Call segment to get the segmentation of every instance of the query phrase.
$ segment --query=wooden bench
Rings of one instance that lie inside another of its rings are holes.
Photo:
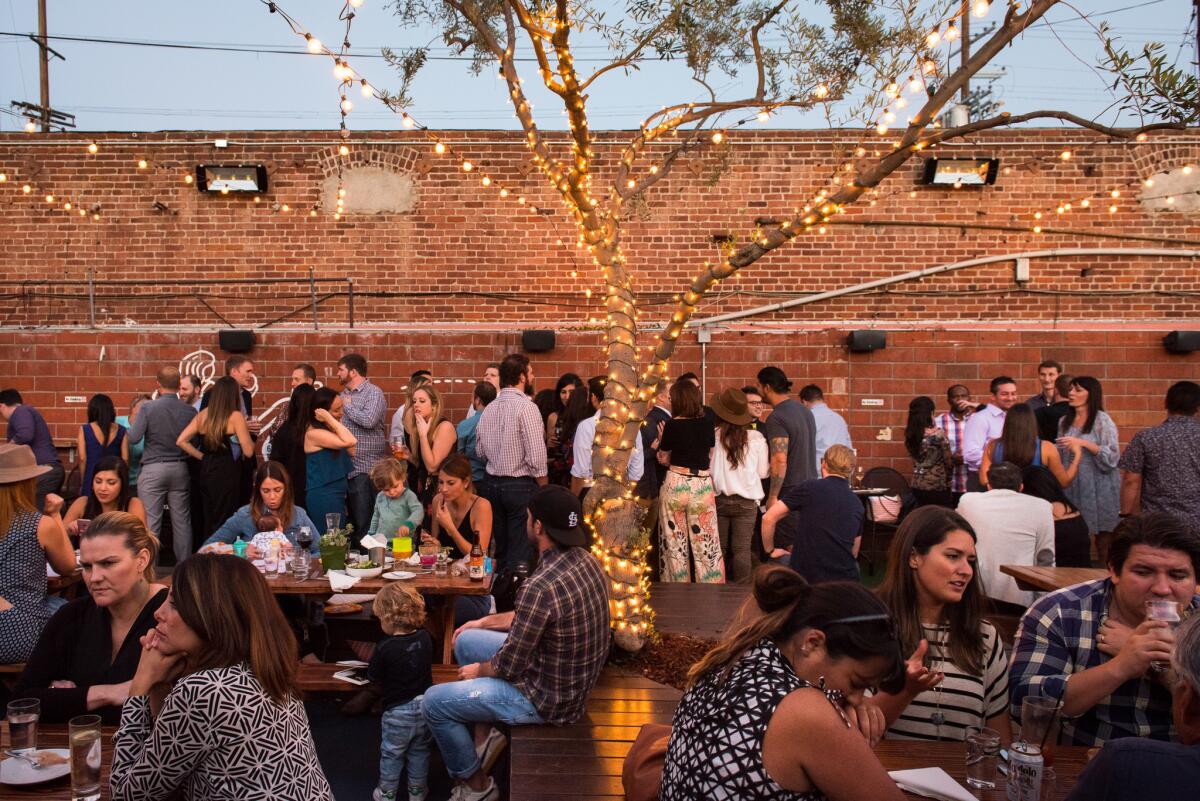
[[[609,666],[588,698],[586,715],[578,723],[567,726],[530,726],[512,727],[510,745],[510,801],[580,801],[585,798],[618,801],[624,798],[621,776],[624,759],[643,724],[652,722],[669,724],[681,694],[678,690]]]
[[[300,663],[297,682],[300,689],[307,694],[319,693],[336,694],[350,694],[358,691],[361,687],[334,677],[335,673],[347,669],[345,666],[329,663]],[[434,664],[432,668],[434,684],[438,684],[456,681],[458,677],[458,666]]]

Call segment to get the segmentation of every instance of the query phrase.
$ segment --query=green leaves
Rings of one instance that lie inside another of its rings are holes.
[[[1105,23],[1099,27],[1105,54],[1101,67],[1114,76],[1111,88],[1122,91],[1121,109],[1136,112],[1146,121],[1164,121],[1191,125],[1200,121],[1200,88],[1195,74],[1178,69],[1174,63],[1168,63],[1166,48],[1160,43],[1145,44],[1140,53],[1132,54],[1118,44],[1119,40],[1109,35],[1109,26]]]

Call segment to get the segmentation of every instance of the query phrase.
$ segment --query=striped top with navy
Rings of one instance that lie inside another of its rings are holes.
[[[948,646],[949,626],[921,626],[930,648],[927,664],[933,672],[943,672],[945,677],[939,686],[917,695],[886,732],[887,739],[930,740],[964,740],[967,726],[985,726],[987,720],[1006,711],[1008,704],[1008,666],[1003,646],[996,628],[990,622],[982,621],[981,626],[985,657],[982,675],[970,673],[953,663]],[[940,727],[937,722],[939,713],[942,719]]]

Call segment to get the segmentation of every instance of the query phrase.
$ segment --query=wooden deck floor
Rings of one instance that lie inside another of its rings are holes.
[[[564,727],[542,726],[513,728],[510,755],[510,801],[616,801],[625,797],[620,779],[623,761],[642,725],[651,722],[670,723],[680,691],[610,665],[589,697],[586,716],[578,723]],[[737,585],[653,584],[650,601],[656,613],[656,624],[662,632],[717,639],[747,595],[748,587]]]

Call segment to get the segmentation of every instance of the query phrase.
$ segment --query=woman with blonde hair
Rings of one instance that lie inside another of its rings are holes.
[[[176,568],[168,598],[155,614],[156,626],[142,638],[142,651],[114,741],[110,785],[113,801],[154,801],[181,796],[196,800],[221,798],[286,798],[295,801],[332,801],[332,793],[318,760],[306,714],[296,686],[296,641],[263,576],[246,560],[230,555],[200,554],[186,559]]]
[[[410,453],[409,485],[427,509],[436,490],[436,474],[439,466],[455,448],[457,434],[454,425],[442,417],[442,403],[438,393],[430,382],[412,390],[404,418],[405,439]]]
[[[200,461],[198,482],[200,489],[200,501],[204,510],[203,539],[208,539],[220,525],[237,511],[240,499],[242,470],[241,458],[253,456],[253,444],[245,416],[241,411],[241,389],[234,378],[225,376],[216,381],[209,392],[207,405],[191,421],[179,436],[176,443],[179,448]],[[200,441],[199,449],[191,443],[197,436]]]
[[[46,579],[46,562],[60,574],[70,574],[75,568],[75,556],[65,531],[56,517],[44,515],[35,507],[37,478],[51,470],[49,465],[38,465],[32,449],[28,445],[0,444],[0,663],[23,662],[28,658],[53,610],[47,602]]]
[[[97,515],[80,537],[80,561],[88,593],[59,609],[47,624],[14,689],[14,697],[40,699],[42,722],[65,723],[72,717],[90,712],[101,715],[107,726],[117,723],[141,654],[140,638],[154,627],[154,614],[166,599],[167,587],[157,583],[154,567],[160,543],[148,530],[140,517],[123,511],[110,511]]]

